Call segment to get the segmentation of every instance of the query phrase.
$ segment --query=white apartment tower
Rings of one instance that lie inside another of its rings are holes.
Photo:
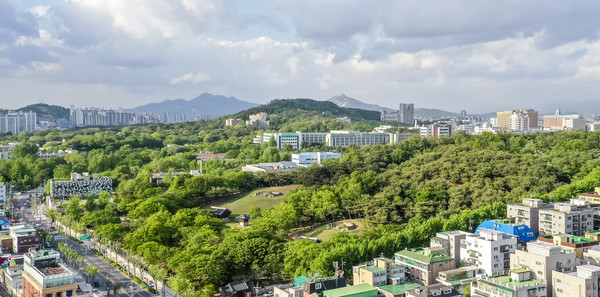
[[[469,235],[462,241],[465,243],[465,252],[461,254],[461,260],[471,265],[475,265],[484,270],[487,275],[499,275],[510,269],[510,253],[515,251],[517,244],[517,239],[516,237],[500,231],[487,229],[480,229],[479,234]]]

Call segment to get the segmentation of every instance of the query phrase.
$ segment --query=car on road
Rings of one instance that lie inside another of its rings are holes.
[[[93,283],[93,287],[99,287],[100,285],[101,284],[97,281],[96,281],[94,282]]]

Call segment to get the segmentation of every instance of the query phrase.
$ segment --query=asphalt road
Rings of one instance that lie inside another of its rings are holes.
[[[79,253],[85,256],[85,259],[88,264],[98,267],[98,272],[93,279],[101,285],[95,289],[95,293],[101,296],[108,296],[107,284],[112,283],[120,284],[121,288],[118,293],[118,297],[154,297],[158,296],[150,292],[135,282],[122,272],[97,255],[90,251],[86,252],[86,245],[80,244],[59,233],[54,232],[53,234],[58,241],[63,242]],[[49,221],[45,220],[40,221],[34,215],[32,210],[27,206],[30,200],[28,191],[15,196],[13,200],[14,207],[19,209],[19,214],[24,222],[43,228],[41,229],[49,230],[51,226]],[[85,277],[83,271],[75,269],[79,275]]]

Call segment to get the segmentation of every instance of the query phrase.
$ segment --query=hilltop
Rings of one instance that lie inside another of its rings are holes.
[[[36,113],[38,117],[48,116],[57,119],[70,119],[70,113],[69,109],[61,106],[55,105],[50,105],[42,103],[37,103],[39,104],[34,104],[26,106],[16,110],[17,112],[21,111],[22,112],[29,112],[31,111]]]
[[[354,121],[379,121],[380,117],[380,113],[376,111],[366,110],[354,108],[347,108],[341,107],[332,102],[326,101],[321,101],[310,99],[298,98],[300,99],[275,99],[267,104],[252,108],[238,113],[234,117],[244,118],[248,118],[249,115],[264,112],[271,114],[279,113],[283,111],[296,110],[319,112],[330,117],[342,117],[346,116]]]

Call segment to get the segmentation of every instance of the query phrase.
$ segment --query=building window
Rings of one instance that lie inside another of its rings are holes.
[[[46,297],[52,297],[52,294],[46,294]]]
[[[68,290],[67,292],[66,290],[66,296],[69,297],[73,296],[73,291],[72,290]]]
[[[318,290],[322,288],[322,284],[320,283],[316,283],[315,285],[315,289]]]

